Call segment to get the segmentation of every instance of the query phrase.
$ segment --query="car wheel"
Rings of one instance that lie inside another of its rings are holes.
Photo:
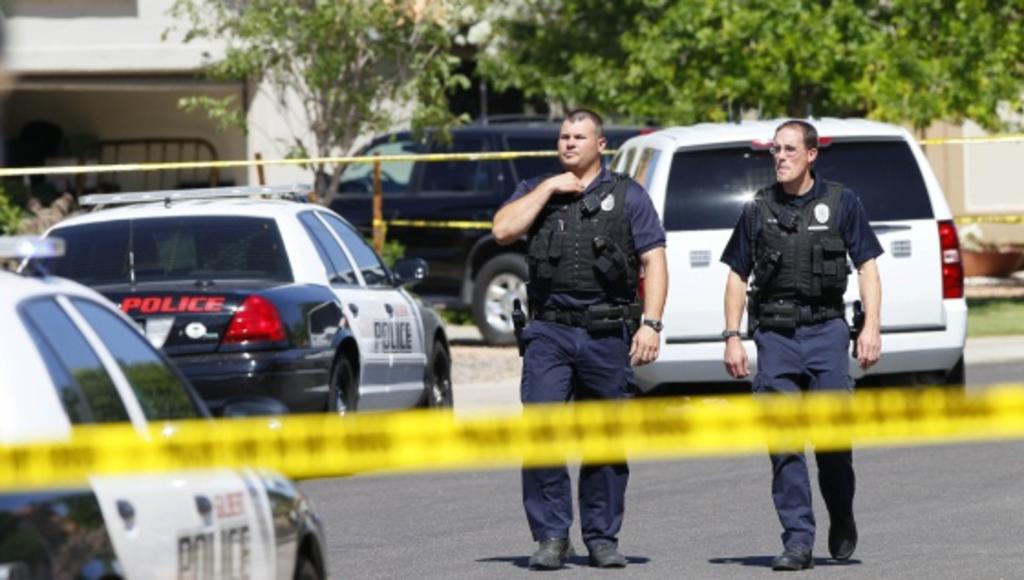
[[[432,360],[427,375],[425,395],[426,406],[436,408],[453,407],[453,396],[451,374],[451,358],[442,341],[438,340],[434,343]]]
[[[295,580],[321,580],[322,578],[315,564],[308,556],[302,555],[297,562],[294,576]]]
[[[512,345],[515,341],[512,317],[513,301],[518,298],[526,309],[526,282],[528,278],[528,268],[524,257],[517,254],[505,253],[497,256],[486,263],[476,277],[474,284],[472,309],[474,321],[486,343],[493,345]]]
[[[331,372],[331,379],[329,392],[328,411],[341,415],[357,411],[358,405],[358,386],[355,373],[349,360],[344,356],[339,356]]]

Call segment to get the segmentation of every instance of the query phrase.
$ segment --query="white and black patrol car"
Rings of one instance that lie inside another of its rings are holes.
[[[348,222],[330,210],[304,201],[308,187],[288,186],[207,189],[84,196],[80,203],[97,209],[57,224],[46,236],[66,240],[69,252],[62,258],[45,260],[43,265],[54,274],[75,280],[102,293],[142,326],[147,337],[173,359],[215,414],[231,414],[256,402],[277,401],[293,412],[375,410],[452,404],[449,342],[439,317],[404,288],[426,276],[426,262],[415,258],[399,260],[393,272]]]
[[[323,527],[302,493],[287,479],[272,472],[254,469],[210,469],[168,473],[89,477],[87,486],[0,493],[0,578],[37,579],[66,578],[241,578],[316,579],[325,577]],[[189,385],[158,350],[152,347],[132,322],[98,293],[73,282],[52,277],[27,277],[0,270],[0,408],[0,446],[68,439],[74,426],[118,422],[130,423],[142,437],[154,423],[209,417],[209,412]],[[61,246],[59,239],[0,238],[0,260],[52,253]],[[164,429],[179,428],[167,422]]]

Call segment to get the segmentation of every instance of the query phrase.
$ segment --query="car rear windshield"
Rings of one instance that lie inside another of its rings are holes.
[[[64,257],[45,260],[44,265],[53,274],[69,278],[90,286],[158,281],[254,280],[292,281],[292,273],[275,220],[263,218],[219,217],[187,217],[123,220],[66,227],[54,230],[51,235],[66,240],[66,253]]]
[[[742,206],[759,189],[774,182],[772,159],[768,151],[752,149],[748,146],[729,146],[721,148],[677,151],[673,157],[664,210],[664,224],[668,231],[682,231],[733,228],[740,214]],[[931,219],[934,215],[924,180],[908,144],[902,140],[837,141],[820,150],[815,166],[817,174],[825,179],[842,183],[851,189],[859,196],[871,221]]]

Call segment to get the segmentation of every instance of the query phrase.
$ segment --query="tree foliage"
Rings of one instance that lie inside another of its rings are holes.
[[[217,79],[244,79],[260,81],[271,90],[282,110],[296,102],[304,126],[291,137],[290,152],[295,157],[350,155],[359,136],[389,129],[405,119],[397,118],[405,112],[414,126],[446,126],[454,122],[446,104],[449,91],[469,82],[455,71],[460,60],[452,53],[453,28],[463,14],[464,0],[230,0],[177,0],[170,11],[183,25],[185,41],[225,41],[226,53],[208,66],[208,74]],[[233,98],[199,97],[183,100],[182,107],[207,110],[212,118],[225,125],[244,125],[246,118]],[[318,182],[322,191],[336,192],[342,167],[327,168],[320,164],[312,167],[318,176],[330,174],[329,183]]]
[[[588,105],[619,115],[666,124],[727,120],[756,110],[762,116],[861,116],[925,127],[934,120],[958,121],[968,117],[991,129],[1003,125],[997,109],[1002,105],[1019,112],[1024,84],[1024,0],[775,0],[623,0],[612,3],[599,0],[521,0],[519,9],[498,15],[479,70],[499,88],[518,88],[531,97],[542,97],[563,106]]]

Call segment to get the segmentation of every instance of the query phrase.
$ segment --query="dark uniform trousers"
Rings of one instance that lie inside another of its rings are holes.
[[[795,394],[805,390],[853,392],[853,381],[849,374],[849,327],[844,319],[839,318],[816,324],[800,326],[793,331],[780,332],[758,328],[754,337],[758,355],[758,371],[754,381],[754,393],[784,393]],[[770,454],[773,469],[772,496],[783,529],[782,540],[785,547],[813,548],[815,536],[815,519],[812,509],[811,488],[804,453]],[[855,484],[851,450],[837,452],[816,452],[820,489],[832,522],[851,516]]]
[[[534,319],[522,333],[526,346],[524,355],[521,389],[521,399],[524,404],[566,402],[570,400],[615,399],[630,397],[635,390],[629,358],[629,340],[626,331],[591,333],[582,328]],[[624,463],[612,465],[583,465],[580,469],[578,488],[581,525],[584,542],[590,550],[602,543],[617,545],[617,536],[623,521],[625,491],[629,474],[628,466]],[[567,467],[523,469],[522,476],[524,506],[533,537],[537,541],[552,538],[567,538],[573,517],[571,485]]]

